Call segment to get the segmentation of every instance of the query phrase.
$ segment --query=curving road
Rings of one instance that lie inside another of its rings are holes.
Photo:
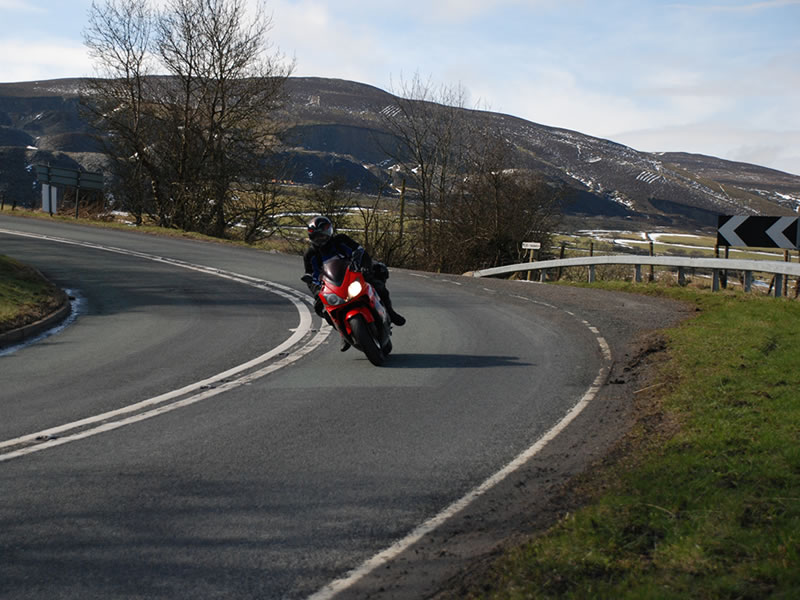
[[[0,359],[0,598],[248,598],[361,597],[430,595],[458,573],[471,553],[463,549],[438,562],[429,557],[444,556],[436,535],[453,541],[487,512],[501,512],[527,480],[526,502],[536,495],[531,465],[551,454],[540,490],[582,468],[614,439],[626,410],[593,387],[623,362],[637,331],[673,323],[681,312],[669,303],[587,290],[394,271],[389,282],[397,309],[408,317],[408,326],[395,329],[393,355],[379,370],[353,349],[343,355],[304,300],[300,258],[214,244],[170,239],[1,216],[0,252],[38,267],[51,280],[84,299],[81,315],[64,331]],[[487,488],[478,488],[555,428],[559,434],[547,447]],[[611,406],[616,415],[596,412]]]

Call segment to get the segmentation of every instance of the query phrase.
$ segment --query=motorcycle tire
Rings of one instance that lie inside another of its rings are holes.
[[[380,346],[379,341],[375,339],[368,324],[361,315],[357,315],[350,320],[350,324],[354,340],[356,341],[360,349],[364,352],[371,363],[376,366],[381,366],[384,362],[386,357]]]

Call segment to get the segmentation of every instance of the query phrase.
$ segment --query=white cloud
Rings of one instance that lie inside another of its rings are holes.
[[[26,0],[0,0],[0,10],[9,11],[33,13],[41,13],[45,12],[41,7]]]
[[[690,9],[711,12],[717,12],[742,13],[753,12],[796,5],[800,5],[800,0],[767,0],[765,1],[755,2],[739,5],[727,5],[713,4],[709,5],[685,4],[675,4],[671,6],[675,8]]]
[[[304,0],[298,3],[282,0],[271,2],[268,6],[272,11],[274,27],[270,37],[282,52],[297,59],[294,75],[339,78],[377,85],[382,81],[388,81],[388,72],[386,65],[391,63],[391,51],[386,48],[380,36],[380,30],[374,27],[366,27],[347,20],[348,12],[332,11],[328,3],[315,0]]]
[[[554,3],[553,0],[437,0],[433,1],[427,0],[406,0],[403,5],[404,10],[411,10],[425,21],[436,21],[450,23],[458,23],[476,19],[484,15],[488,15],[509,8],[531,8]]]
[[[70,40],[54,40],[32,44],[29,40],[15,39],[0,40],[0,54],[4,59],[0,64],[0,82],[18,82],[45,79],[88,76],[94,73],[85,47]]]
[[[614,135],[613,139],[639,150],[656,152],[661,151],[688,152],[704,154],[730,160],[766,166],[800,176],[800,130],[776,131],[723,126],[698,123],[679,127],[670,127],[621,132]]]

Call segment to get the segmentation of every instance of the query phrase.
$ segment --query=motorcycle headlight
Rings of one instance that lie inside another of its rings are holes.
[[[348,297],[353,298],[359,295],[362,291],[362,284],[358,281],[353,281],[348,287]]]
[[[346,300],[337,295],[332,293],[324,294],[323,295],[328,305],[335,306],[342,304],[346,302]]]

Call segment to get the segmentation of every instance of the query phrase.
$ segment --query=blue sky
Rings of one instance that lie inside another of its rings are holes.
[[[268,0],[265,4],[274,24],[270,36],[277,49],[296,61],[295,75],[346,78],[396,92],[416,74],[438,86],[461,86],[468,93],[468,105],[514,115],[546,125],[562,127],[613,140],[646,151],[688,151],[759,164],[800,175],[800,0],[677,0],[667,1],[603,0],[371,0]],[[91,0],[0,0],[0,82],[23,81],[94,74],[81,40]]]

